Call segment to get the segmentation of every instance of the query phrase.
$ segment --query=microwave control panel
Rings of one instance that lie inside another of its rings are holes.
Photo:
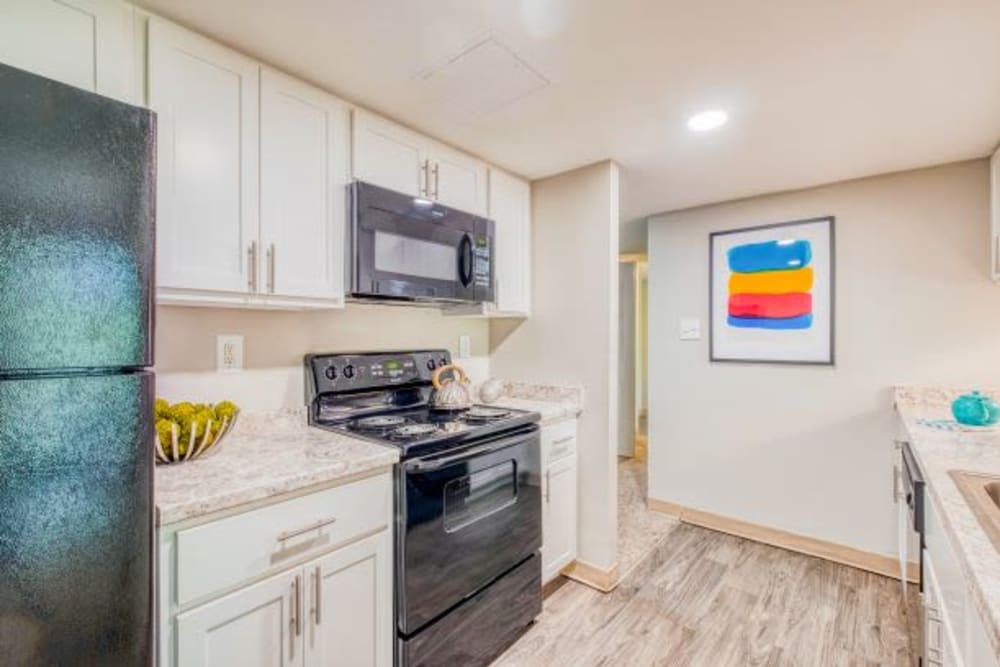
[[[489,245],[490,241],[489,237],[483,236],[477,236],[474,246],[473,276],[475,286],[490,287],[492,283],[491,266],[490,256],[491,252]]]

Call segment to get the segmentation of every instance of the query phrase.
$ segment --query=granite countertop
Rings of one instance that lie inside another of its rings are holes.
[[[155,499],[159,525],[166,525],[311,486],[391,467],[398,459],[398,450],[308,426],[304,409],[265,413],[243,413],[216,453],[203,459],[168,465],[157,465],[155,473]]]
[[[541,416],[541,425],[546,425],[567,419],[579,417],[583,409],[583,388],[575,386],[543,385],[508,381],[504,383],[504,393],[493,405],[500,407],[538,412]]]
[[[896,387],[895,404],[907,433],[907,438],[925,476],[930,496],[958,559],[967,583],[995,651],[1000,655],[1000,555],[949,474],[949,469],[1000,475],[1000,429],[945,431],[926,425],[923,420],[951,420],[950,405],[954,398],[967,391],[955,389]],[[997,392],[983,392],[996,398],[1000,397]]]

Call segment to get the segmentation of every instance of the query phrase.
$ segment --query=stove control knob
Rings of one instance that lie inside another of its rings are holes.
[[[448,360],[443,358],[442,358],[439,363],[439,366],[444,366],[448,365]]]
[[[433,359],[429,359],[426,363],[427,369],[432,371],[436,368],[436,364],[434,360]]]
[[[325,376],[330,380],[335,380],[337,375],[335,367],[331,365],[326,368],[325,372]]]
[[[343,376],[349,379],[354,377],[355,371],[353,365],[348,365],[344,367],[343,372]]]

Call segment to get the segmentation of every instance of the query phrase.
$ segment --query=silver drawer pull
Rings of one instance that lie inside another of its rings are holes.
[[[569,442],[573,440],[575,436],[571,435],[559,439],[552,442],[553,445],[557,445]]]
[[[321,519],[314,523],[304,527],[297,529],[283,532],[277,537],[277,541],[282,543],[288,540],[320,529],[337,521],[337,518],[333,517],[331,518]]]

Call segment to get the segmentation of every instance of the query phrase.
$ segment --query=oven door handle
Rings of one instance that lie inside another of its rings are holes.
[[[518,436],[507,438],[468,449],[453,455],[437,458],[419,459],[406,463],[407,471],[420,472],[427,472],[441,469],[455,463],[492,453],[520,444],[526,441],[524,434]]]

